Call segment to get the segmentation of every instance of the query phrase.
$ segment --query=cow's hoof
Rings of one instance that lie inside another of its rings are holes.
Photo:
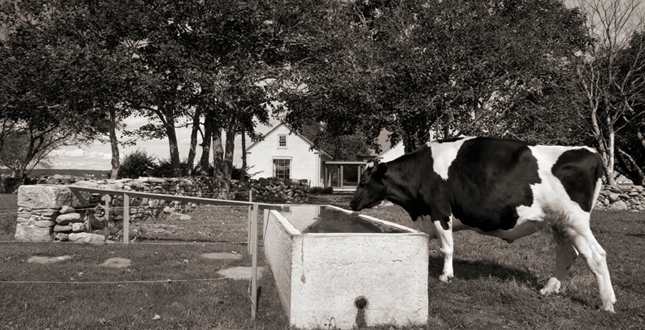
[[[605,311],[612,312],[610,313],[615,313],[614,306],[614,302],[615,304],[616,300],[615,296],[612,296],[608,301],[604,301],[603,304],[602,310]]]
[[[439,280],[442,282],[446,283],[450,283],[452,280],[454,276],[442,275],[444,274],[440,275]]]
[[[615,313],[615,312],[614,308],[613,303],[607,303],[609,304],[605,304],[602,308],[603,311],[606,311],[611,313]]]
[[[557,278],[551,277],[545,286],[545,287],[540,290],[540,294],[544,295],[555,294],[559,293],[560,286],[560,282]]]

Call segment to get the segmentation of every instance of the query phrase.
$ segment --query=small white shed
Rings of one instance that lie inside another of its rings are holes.
[[[405,154],[405,148],[402,142],[398,142],[396,145],[389,149],[385,151],[379,156],[380,162],[388,162],[393,160]]]

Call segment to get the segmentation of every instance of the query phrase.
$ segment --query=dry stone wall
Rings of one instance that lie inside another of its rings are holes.
[[[645,190],[643,186],[635,185],[612,185],[610,186],[604,186],[602,191],[601,191],[595,207],[596,209],[621,211],[628,210],[636,212],[645,211]]]
[[[222,182],[210,177],[169,178],[148,178],[92,181],[86,180],[77,181],[73,177],[61,176],[45,181],[50,184],[24,185],[18,189],[18,217],[15,238],[20,241],[66,241],[99,242],[109,239],[119,239],[122,235],[123,205],[123,193],[109,196],[109,210],[107,215],[105,206],[108,199],[107,195],[86,192],[74,194],[66,185],[72,185],[90,188],[155,193],[159,194],[224,199],[248,200],[250,190],[253,195],[253,200],[258,202],[299,203],[306,202],[309,188],[299,183],[286,182],[276,179],[264,179],[243,185],[235,181],[231,184],[230,192],[225,192]],[[164,214],[184,213],[195,208],[197,204],[146,198],[130,197],[130,222],[136,222]]]
[[[15,237],[16,241],[36,241],[41,242],[54,240],[54,233],[65,233],[70,241],[82,241],[101,242],[105,240],[104,236],[84,232],[86,227],[85,222],[88,218],[76,212],[75,206],[82,207],[86,196],[82,194],[73,194],[71,190],[64,186],[50,185],[22,185],[18,191],[18,213]]]
[[[51,241],[102,242],[109,238],[118,239],[122,235],[123,205],[123,194],[116,194],[110,198],[109,215],[105,214],[106,195],[83,193],[73,193],[66,185],[60,184],[23,185],[18,190],[18,213],[15,236],[17,241]],[[224,199],[248,200],[248,192],[252,192],[254,201],[282,203],[306,203],[309,197],[308,187],[297,182],[286,182],[276,179],[261,179],[244,185],[234,182],[231,186],[232,193],[224,193],[221,186],[212,178],[202,177],[192,178],[148,178],[117,180],[87,181],[79,181],[64,179],[64,183],[93,188],[130,191]],[[601,192],[595,207],[601,210],[629,210],[634,212],[645,211],[645,190],[642,186],[626,185],[605,186]],[[143,198],[130,198],[130,218],[133,223],[165,213],[183,213],[197,207],[192,203],[170,202],[162,200]]]

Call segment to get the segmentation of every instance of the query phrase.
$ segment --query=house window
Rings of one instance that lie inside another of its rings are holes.
[[[279,143],[278,147],[282,148],[286,148],[287,146],[287,139],[286,135],[280,135],[279,138]]]
[[[273,162],[273,176],[277,178],[286,179],[290,179],[290,159],[274,159]]]

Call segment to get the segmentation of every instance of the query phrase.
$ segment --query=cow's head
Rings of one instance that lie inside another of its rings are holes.
[[[366,165],[358,186],[350,203],[350,208],[355,211],[359,211],[366,208],[370,208],[378,204],[387,197],[387,188],[384,182],[385,173],[387,172],[387,166],[384,162],[379,164],[377,161],[372,161]]]

